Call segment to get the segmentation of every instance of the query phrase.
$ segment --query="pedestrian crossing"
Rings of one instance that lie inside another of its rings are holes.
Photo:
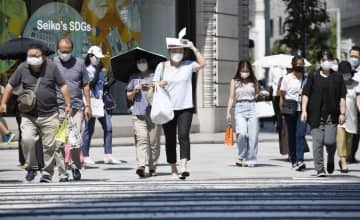
[[[0,219],[83,219],[219,219],[360,219],[360,182],[354,179],[345,181],[339,178],[295,179],[280,179],[238,179],[173,181],[169,180],[155,181],[150,180],[107,182],[78,182],[42,184],[0,184]]]

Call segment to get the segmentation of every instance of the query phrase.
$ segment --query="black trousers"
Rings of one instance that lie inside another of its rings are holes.
[[[177,144],[176,139],[176,134],[178,131],[178,138],[180,146],[180,159],[185,159],[190,160],[190,139],[189,137],[192,120],[193,113],[193,109],[185,109],[183,110],[178,110],[174,111],[174,119],[163,125],[163,128],[165,136],[166,154],[168,163],[173,164],[177,162],[177,157],[176,148]]]

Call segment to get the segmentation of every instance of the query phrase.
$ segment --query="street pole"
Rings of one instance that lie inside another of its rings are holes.
[[[335,12],[336,14],[336,45],[337,43],[336,51],[336,55],[338,59],[341,59],[341,15],[340,8],[333,8],[331,9],[327,9],[328,12]]]

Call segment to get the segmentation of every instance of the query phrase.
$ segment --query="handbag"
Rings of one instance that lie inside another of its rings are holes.
[[[104,108],[107,110],[112,110],[116,108],[116,104],[115,100],[111,94],[111,93],[107,91],[105,92],[104,92],[103,96]]]
[[[23,113],[27,113],[33,111],[36,105],[36,93],[37,91],[42,78],[42,76],[41,75],[38,79],[36,84],[34,90],[29,89],[25,89],[24,90],[22,82],[21,84],[14,92],[15,95],[18,95],[17,99],[18,105],[18,110]]]
[[[275,114],[273,106],[272,101],[258,101],[260,102],[256,102],[256,114],[258,118],[266,118],[273,117]]]
[[[92,114],[93,117],[104,117],[105,112],[104,108],[104,104],[103,99],[99,99],[92,97],[90,98],[90,102]]]
[[[174,114],[172,104],[168,92],[157,84],[155,87],[155,90],[153,99],[153,103],[150,114],[151,119],[153,123],[158,124],[164,124],[173,119],[174,118]]]
[[[68,125],[67,129],[68,133],[67,136],[67,140],[66,144],[71,148],[80,148],[82,144],[82,136],[77,124],[77,123],[74,122],[72,117],[69,117],[68,120]]]
[[[282,114],[295,114],[297,110],[298,104],[296,100],[285,99],[282,106]]]
[[[143,91],[145,92],[145,96],[149,104],[152,105],[153,101],[154,94],[155,88],[154,86],[151,86],[147,91]],[[165,62],[162,62],[162,71],[160,77],[160,82],[163,78],[163,77],[165,66]]]
[[[232,124],[229,124],[226,129],[225,134],[224,141],[224,145],[227,147],[232,147],[234,144],[233,133],[233,129],[231,125]]]

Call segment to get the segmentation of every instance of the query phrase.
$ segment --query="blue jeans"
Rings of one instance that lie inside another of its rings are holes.
[[[300,119],[301,115],[301,112],[296,112],[295,114],[289,115],[285,115],[285,118],[287,126],[288,132],[289,154],[292,164],[296,164],[298,162],[303,162],[304,160],[305,134],[306,136],[306,123],[302,123]]]
[[[237,103],[236,102],[234,115],[236,124],[236,132],[238,152],[238,158],[243,161],[247,164],[255,164],[257,160],[258,140],[258,133],[259,135],[258,126],[258,120],[256,116],[256,109],[255,102],[241,102]]]
[[[105,110],[105,112],[104,117],[98,118],[99,123],[100,122],[104,132],[104,150],[105,154],[112,154],[112,125],[110,116],[108,111]],[[92,136],[94,131],[95,123],[96,118],[92,117],[87,121],[85,121],[85,128],[83,134],[83,143],[82,150],[85,157],[89,156],[90,145]]]

